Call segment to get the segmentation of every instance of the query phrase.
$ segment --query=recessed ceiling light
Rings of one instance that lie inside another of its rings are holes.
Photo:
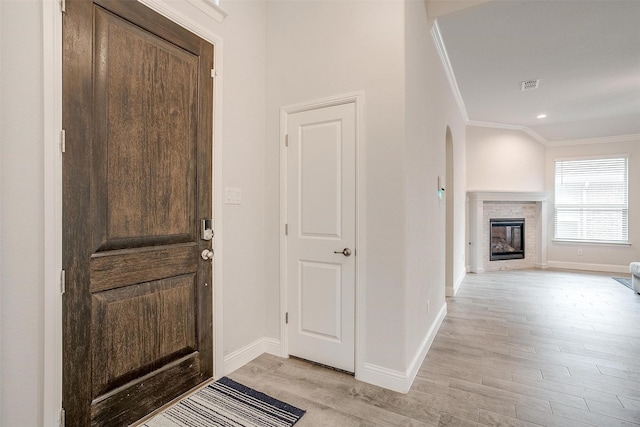
[[[540,114],[536,116],[538,117],[536,118],[541,119],[545,118],[548,116],[545,114]]]

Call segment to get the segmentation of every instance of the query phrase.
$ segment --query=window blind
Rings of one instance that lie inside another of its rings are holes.
[[[555,238],[561,240],[570,240],[604,242],[628,242],[628,156],[627,157],[555,161]]]

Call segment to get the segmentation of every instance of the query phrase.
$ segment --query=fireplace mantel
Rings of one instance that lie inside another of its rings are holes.
[[[549,192],[523,192],[489,191],[470,191],[466,193],[469,200],[501,202],[546,202],[549,197]]]
[[[484,248],[485,244],[483,236],[483,211],[485,202],[504,202],[527,203],[536,203],[536,251],[534,264],[536,268],[547,268],[547,247],[548,243],[547,236],[548,208],[547,208],[549,193],[545,192],[513,192],[491,191],[468,191],[467,196],[469,208],[469,253],[470,257],[469,272],[483,273],[485,269],[483,263]]]

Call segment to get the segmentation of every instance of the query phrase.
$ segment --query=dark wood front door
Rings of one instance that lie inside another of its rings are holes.
[[[212,376],[213,372],[211,261],[201,258],[202,251],[211,248],[211,242],[202,239],[201,221],[212,216],[211,186],[212,170],[213,46],[135,1],[68,0],[63,22],[63,126],[66,132],[66,150],[63,156],[63,267],[66,273],[66,291],[63,297],[63,405],[68,426],[117,426],[130,424]]]

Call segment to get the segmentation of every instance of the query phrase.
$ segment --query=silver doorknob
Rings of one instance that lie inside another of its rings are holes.
[[[213,259],[214,253],[213,251],[208,249],[204,249],[201,254],[201,258],[204,260],[209,260]]]
[[[335,254],[342,254],[346,257],[349,257],[351,254],[352,253],[350,249],[349,248],[345,248],[341,251],[334,251]]]

